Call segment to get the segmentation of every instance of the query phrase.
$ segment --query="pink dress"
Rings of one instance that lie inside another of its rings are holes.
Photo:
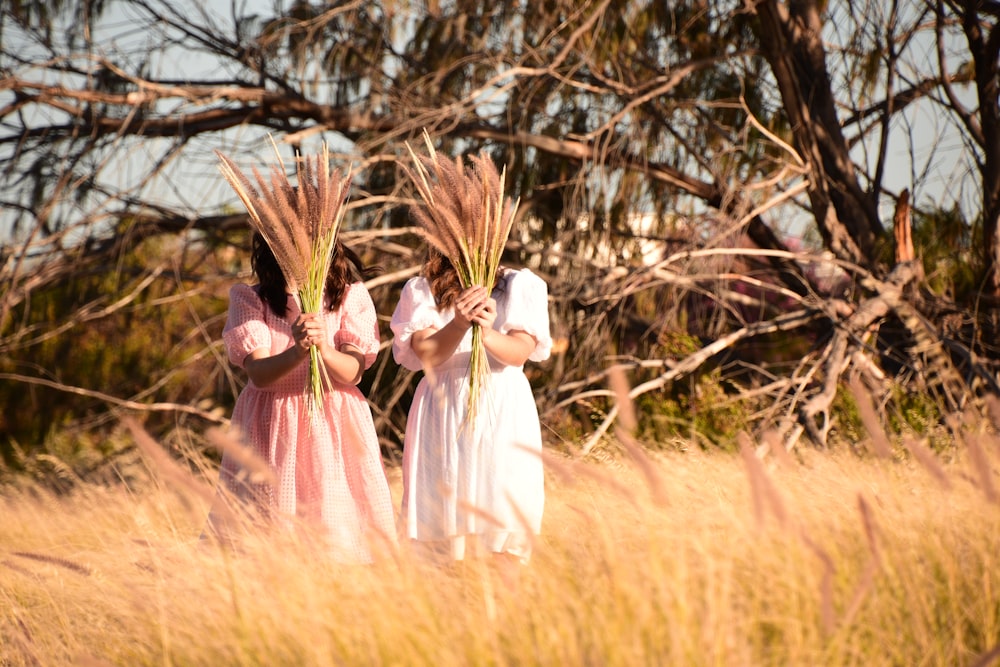
[[[396,535],[394,511],[370,408],[358,386],[337,384],[327,389],[320,411],[310,417],[307,402],[308,359],[272,385],[262,389],[250,381],[238,398],[231,418],[249,449],[269,465],[275,477],[272,484],[257,483],[232,455],[223,455],[220,479],[227,489],[273,518],[294,517],[322,527],[337,560],[349,562],[371,562],[375,554],[395,546]],[[263,348],[276,355],[293,345],[291,324],[301,312],[296,300],[290,295],[285,317],[278,317],[258,295],[256,288],[240,283],[231,289],[229,310],[223,336],[230,362],[241,368],[250,352]],[[380,346],[375,307],[363,283],[350,284],[341,309],[324,312],[326,330],[336,347],[350,343],[363,352],[366,369],[375,361]]]
[[[471,429],[466,421],[471,333],[469,329],[449,360],[430,370],[418,383],[409,412],[404,439],[402,514],[409,539],[447,544],[452,558],[463,559],[470,537],[487,551],[512,554],[526,561],[532,550],[533,537],[540,532],[544,501],[542,442],[538,412],[531,386],[521,366],[505,366],[491,359],[491,378]],[[517,329],[532,334],[537,344],[528,358],[533,361],[545,360],[551,351],[546,282],[527,269],[507,271],[493,295],[498,304],[494,328],[505,334]],[[422,370],[421,362],[410,346],[413,333],[428,328],[440,329],[455,316],[453,309],[439,310],[425,278],[417,276],[405,284],[390,325],[394,334],[393,353],[397,362],[411,370]]]

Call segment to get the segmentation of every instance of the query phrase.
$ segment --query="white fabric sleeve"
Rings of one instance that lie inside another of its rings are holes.
[[[536,347],[529,356],[530,361],[541,361],[550,357],[552,346],[549,319],[547,285],[543,279],[527,269],[521,269],[508,276],[506,289],[509,290],[506,318],[499,331],[505,334],[515,330],[525,331],[536,339]]]
[[[392,346],[393,356],[397,363],[410,370],[417,371],[422,370],[422,363],[411,347],[411,338],[415,332],[429,328],[441,328],[444,324],[426,278],[416,277],[408,280],[404,286],[390,323],[394,337]]]

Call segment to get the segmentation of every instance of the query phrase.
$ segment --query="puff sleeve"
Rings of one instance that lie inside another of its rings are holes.
[[[261,348],[271,348],[271,332],[265,320],[265,311],[267,307],[254,288],[246,284],[237,284],[230,288],[227,319],[223,332],[223,339],[229,360],[235,366],[243,368],[246,357],[255,350]]]
[[[416,332],[430,327],[441,328],[445,323],[438,309],[427,280],[422,277],[408,279],[404,286],[391,320],[390,327],[394,335],[392,350],[393,356],[397,363],[412,371],[419,371],[422,367],[421,361],[410,345],[412,335]]]
[[[346,344],[356,346],[363,353],[365,370],[375,362],[380,348],[380,341],[376,311],[373,300],[362,282],[350,284],[341,307],[341,319],[340,328],[334,335],[334,344],[337,349]]]
[[[508,292],[506,317],[498,329],[505,334],[518,329],[533,335],[537,342],[534,351],[529,355],[529,359],[538,362],[546,359],[551,355],[552,341],[549,321],[547,285],[543,279],[527,269],[521,269],[511,274],[507,286]]]

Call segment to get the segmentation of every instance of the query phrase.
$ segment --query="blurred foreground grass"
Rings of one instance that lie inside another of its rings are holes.
[[[0,512],[0,665],[879,665],[1000,665],[1000,506],[996,498],[1000,445],[983,435],[976,460],[920,465],[915,457],[864,460],[854,455],[803,451],[797,462],[715,453],[688,452],[666,455],[640,466],[547,460],[547,507],[536,555],[515,589],[504,585],[484,560],[446,571],[412,559],[405,548],[397,561],[374,566],[340,567],[291,535],[246,541],[236,552],[198,543],[207,508],[206,499],[171,475],[156,476],[143,488],[83,486],[67,497],[55,497],[36,487],[5,489]],[[392,470],[394,501],[400,498],[398,471]]]

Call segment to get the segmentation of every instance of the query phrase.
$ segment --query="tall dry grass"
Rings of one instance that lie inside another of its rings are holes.
[[[209,499],[179,477],[182,467],[160,474],[154,461],[150,483],[141,489],[83,487],[70,497],[55,497],[36,487],[6,490],[0,512],[0,665],[995,665],[1000,641],[1000,508],[981,480],[996,482],[1000,451],[996,438],[976,432],[976,455],[929,471],[901,447],[893,459],[802,451],[799,458],[759,456],[767,446],[745,439],[741,456],[692,452],[599,464],[548,457],[547,510],[536,554],[515,588],[506,587],[484,559],[446,570],[414,560],[405,550],[397,561],[375,566],[339,567],[294,535],[250,536],[235,550],[198,543]],[[392,470],[394,497],[399,500],[399,476]]]

